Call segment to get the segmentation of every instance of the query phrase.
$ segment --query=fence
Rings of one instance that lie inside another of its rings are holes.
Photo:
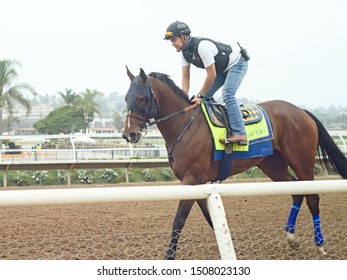
[[[149,148],[142,148],[126,147],[124,148],[93,148],[55,149],[20,149],[2,150],[0,156],[0,162],[10,163],[25,162],[29,164],[37,162],[58,161],[101,160],[106,160],[127,159],[136,157],[139,158],[153,158],[166,157],[167,153],[165,147]]]
[[[8,171],[13,170],[55,170],[62,169],[67,170],[67,185],[70,186],[71,184],[71,174],[73,169],[78,169],[119,168],[124,168],[125,170],[126,183],[129,183],[129,172],[131,168],[152,168],[169,167],[169,163],[167,159],[130,159],[126,160],[98,160],[90,161],[92,160],[78,161],[55,161],[45,162],[39,161],[29,164],[25,162],[18,162],[12,163],[0,162],[0,168],[3,172],[3,186],[7,188],[7,183]]]
[[[188,199],[187,195],[193,195],[199,194],[199,197],[206,198],[209,202],[210,211],[215,214],[214,221],[219,229],[216,236],[221,254],[221,258],[236,258],[232,239],[228,237],[225,233],[229,233],[229,229],[224,227],[225,223],[225,217],[220,196],[239,195],[247,196],[250,195],[265,195],[262,190],[268,190],[266,186],[271,186],[274,188],[266,195],[281,194],[295,194],[296,190],[292,187],[298,186],[297,193],[346,192],[346,187],[344,181],[319,181],[312,187],[310,182],[291,182],[289,186],[280,185],[283,183],[258,184],[251,188],[244,184],[238,186],[237,184],[212,186],[189,186],[181,187],[178,193],[178,186],[165,187],[165,198],[159,198],[157,191],[162,188],[156,187],[153,189],[122,188],[122,191],[118,188],[111,188],[108,194],[102,187],[96,190],[92,189],[88,189],[73,190],[65,189],[62,191],[54,190],[39,190],[42,191],[48,191],[43,193],[28,191],[11,191],[5,190],[1,191],[0,206],[10,205],[2,202],[14,195],[18,199],[22,198],[22,202],[12,202],[12,205],[26,204],[30,201],[36,201],[35,203],[43,204],[62,203],[59,193],[65,197],[64,203],[68,203],[68,196],[71,204],[76,202],[81,203],[94,202],[105,199],[105,201],[117,200],[116,198],[127,200],[122,192],[129,192],[127,195],[134,196],[139,200],[182,199],[179,195],[183,195]],[[159,163],[168,166],[167,158],[153,163],[151,159],[143,164],[140,160],[126,160],[123,162],[115,160],[109,161],[99,160],[101,154],[103,158],[107,153],[112,159],[117,152],[118,154],[118,149],[76,149],[74,148],[67,151],[69,160],[58,160],[64,151],[57,149],[50,150],[48,155],[44,153],[49,150],[43,150],[39,151],[31,149],[25,151],[26,158],[19,160],[12,156],[6,159],[2,157],[0,166],[4,173],[4,181],[8,170],[56,169],[59,168],[70,170],[74,168],[94,168],[117,167],[118,163],[127,168],[139,164],[143,167],[147,164],[151,165]],[[331,132],[332,136],[342,151],[346,153],[346,132]],[[343,250],[342,256],[337,254],[337,258],[347,258],[347,253],[346,240],[342,238]],[[133,153],[138,151],[132,147],[129,147],[129,152],[125,152],[126,156],[137,155]],[[48,242],[44,237],[32,242],[39,245],[41,241]],[[338,228],[335,223],[332,227],[333,237],[336,233]],[[17,244],[14,240],[15,252],[19,247],[23,247],[23,243]],[[342,222],[341,229],[337,232],[346,232],[345,224]],[[114,246],[114,235],[110,240],[109,247]],[[81,235],[76,238],[76,243],[81,243]],[[236,188],[240,192],[236,193],[228,193]],[[37,201],[41,196],[46,198],[46,201]],[[66,247],[68,237],[62,240]],[[94,241],[88,239],[87,244],[90,245]],[[95,254],[96,258],[100,258],[104,256]],[[336,242],[340,248],[341,242]],[[58,246],[58,252],[63,246]],[[158,150],[158,148],[148,148],[154,150]],[[192,194],[190,188],[195,189]],[[245,249],[239,247],[237,251]],[[151,254],[148,258],[154,258]],[[2,244],[0,238],[0,249]],[[4,149],[0,154],[4,154]],[[306,185],[310,189],[305,189]],[[254,250],[254,245],[250,245]],[[104,198],[99,197],[103,194]],[[151,193],[150,197],[146,196]],[[182,194],[180,190],[184,190]],[[119,240],[123,240],[122,236]],[[252,232],[252,234],[259,234]]]
[[[221,258],[224,259],[236,259],[236,256],[227,221],[221,196],[265,196],[289,194],[307,194],[322,193],[347,192],[347,185],[345,180],[322,180],[321,181],[254,183],[230,184],[210,185],[188,186],[167,186],[163,187],[153,186],[143,187],[103,188],[64,189],[42,190],[15,190],[17,191],[4,190],[0,192],[0,206],[39,205],[70,203],[92,203],[101,202],[144,201],[173,200],[192,199],[207,199],[209,209],[214,226],[215,234]]]
[[[125,144],[125,140],[122,138],[120,133],[106,133],[104,134],[93,134],[80,136],[68,135],[28,135],[0,136],[0,140],[5,141],[11,140],[29,147],[17,149],[1,149],[0,154],[0,161],[9,163],[22,162],[32,163],[38,161],[70,160],[74,161],[83,160],[103,160],[126,159],[135,157],[148,158],[166,157],[167,155],[165,144],[161,134],[147,134],[143,142],[148,142],[155,141],[155,145],[149,144],[147,147],[135,145],[129,143],[127,147],[114,147],[115,143],[121,143]],[[330,135],[336,143],[343,153],[347,153],[347,130],[328,130]],[[36,148],[31,147],[38,142],[42,143],[46,140],[51,140],[54,139],[64,139],[64,143],[70,148],[59,148],[59,145],[53,148],[49,148],[42,149],[40,145]],[[108,146],[101,148],[98,145]]]
[[[156,167],[169,167],[166,150],[161,134],[148,134],[145,139],[151,139],[162,144],[156,147],[137,147],[129,143],[128,147],[118,148],[91,148],[77,148],[75,144],[78,139],[92,142],[85,142],[86,145],[90,145],[96,139],[101,142],[108,140],[124,142],[120,133],[107,133],[105,134],[96,134],[79,136],[67,135],[28,135],[0,136],[0,140],[10,140],[21,141],[31,145],[37,141],[42,141],[49,139],[64,139],[71,144],[71,149],[35,149],[31,148],[11,149],[1,149],[0,154],[0,168],[3,172],[3,186],[7,187],[7,178],[9,170],[40,170],[63,169],[67,170],[67,185],[71,186],[71,175],[72,169],[87,168],[125,168],[126,182],[129,182],[129,171],[131,167],[141,167],[145,168]],[[347,154],[347,131],[343,130],[330,130],[329,133],[342,151]],[[135,157],[148,158],[156,158],[155,160],[131,160]],[[153,161],[153,164],[148,162]],[[163,159],[156,159],[159,157]]]
[[[347,131],[343,130],[330,130],[328,131],[330,135],[334,140],[337,144],[343,153],[347,154],[347,139],[346,141],[347,135]]]

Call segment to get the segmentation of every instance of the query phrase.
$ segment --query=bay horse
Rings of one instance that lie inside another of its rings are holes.
[[[186,95],[172,80],[168,75],[154,72],[147,75],[144,70],[140,68],[140,75],[134,76],[126,66],[131,83],[125,98],[128,112],[122,136],[127,142],[136,143],[140,140],[148,125],[156,124],[165,141],[170,165],[175,175],[183,185],[195,185],[210,182],[217,176],[221,162],[212,160],[213,147],[210,129],[200,106],[191,103]],[[269,156],[233,160],[229,176],[243,172],[252,167],[256,166],[273,181],[314,180],[314,169],[317,151],[324,160],[325,166],[329,165],[345,179],[347,178],[347,162],[345,157],[334,142],[320,121],[311,113],[285,101],[275,100],[258,104],[267,112],[273,131],[273,154]],[[318,249],[322,254],[326,254],[323,248],[324,240],[320,225],[319,194],[303,195],[292,195],[293,202],[285,229],[288,241],[293,247],[299,245],[294,236],[296,219],[304,198],[312,216],[315,236],[314,241]],[[178,239],[195,200],[180,200],[174,220],[169,247],[166,252],[165,259],[175,259]],[[211,227],[213,226],[205,200],[196,200],[204,216]],[[294,171],[295,177],[288,171],[289,167]]]

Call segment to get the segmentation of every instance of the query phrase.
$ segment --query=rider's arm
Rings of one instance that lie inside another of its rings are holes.
[[[190,86],[190,65],[188,66],[182,66],[182,88],[184,92],[188,95],[189,90]]]
[[[215,63],[212,64],[205,68],[206,72],[206,76],[202,87],[200,91],[201,96],[205,96],[206,93],[212,85],[215,79],[217,74],[216,73]]]
[[[216,73],[215,62],[214,56],[218,53],[218,49],[217,49],[216,45],[209,41],[205,40],[201,41],[198,48],[198,52],[201,58],[205,68],[206,72],[206,76],[202,87],[200,93],[203,97],[212,85],[217,75]]]

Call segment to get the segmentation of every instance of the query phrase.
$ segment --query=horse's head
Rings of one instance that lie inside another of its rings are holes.
[[[129,142],[136,143],[141,139],[142,134],[143,130],[147,127],[149,120],[156,117],[159,112],[159,108],[155,97],[153,91],[151,80],[145,73],[143,69],[140,69],[140,73],[139,76],[134,76],[127,67],[127,74],[131,81],[131,83],[125,98],[127,105],[128,114],[126,119],[122,136],[125,139]]]

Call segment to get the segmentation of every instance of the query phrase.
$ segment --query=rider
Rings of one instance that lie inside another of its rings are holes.
[[[213,96],[216,91],[223,85],[222,96],[227,108],[229,123],[234,134],[225,140],[226,142],[237,143],[241,145],[247,145],[247,137],[241,113],[235,97],[235,94],[243,79],[247,71],[248,67],[247,61],[249,58],[247,54],[241,55],[241,48],[238,43],[229,45],[214,41],[210,39],[190,36],[191,31],[188,25],[180,21],[176,21],[169,25],[166,31],[164,39],[171,41],[173,47],[175,47],[177,52],[181,52],[182,64],[182,87],[185,93],[188,94],[190,85],[190,63],[199,68],[204,68],[206,71],[206,78],[199,93],[194,97],[192,101],[200,104],[202,98]]]

